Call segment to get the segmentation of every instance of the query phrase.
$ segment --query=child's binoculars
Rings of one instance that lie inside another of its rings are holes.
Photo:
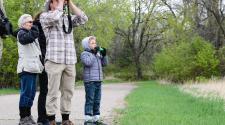
[[[99,53],[103,56],[106,56],[106,49],[102,47],[98,46],[94,48],[96,49],[94,50],[101,52]]]

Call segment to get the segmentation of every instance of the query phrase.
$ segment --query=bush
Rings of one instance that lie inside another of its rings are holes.
[[[12,41],[14,40],[10,38],[8,38],[4,40],[4,45],[2,57],[0,64],[0,87],[4,88],[5,87],[18,87],[19,81],[18,76],[16,71],[17,67],[18,54],[17,51],[17,46],[16,42]]]
[[[76,63],[75,67],[76,65],[76,81],[84,80],[83,79],[83,64],[82,63],[78,61],[78,63]]]
[[[202,77],[209,78],[214,75],[218,75],[218,64],[219,62],[217,58],[215,57],[214,50],[213,46],[209,43],[198,37],[194,37],[191,41],[192,42],[182,41],[178,44],[174,44],[172,47],[166,48],[165,48],[159,53],[154,56],[153,69],[156,76],[156,77],[171,80],[175,82],[182,82],[187,80],[194,79],[194,80],[199,77]]]
[[[135,70],[134,66],[129,66],[131,67],[123,67],[123,69],[119,68],[121,69],[117,68],[116,71],[113,73],[115,73],[115,77],[118,78],[123,79],[121,80],[126,80],[130,81],[131,80],[135,80]]]

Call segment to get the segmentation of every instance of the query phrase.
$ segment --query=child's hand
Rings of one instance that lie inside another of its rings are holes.
[[[100,49],[100,53],[103,57],[106,56],[106,49],[102,47]]]

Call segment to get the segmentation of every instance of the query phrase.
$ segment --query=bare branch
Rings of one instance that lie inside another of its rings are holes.
[[[171,5],[170,6],[167,2],[167,0],[161,0],[169,9],[171,12],[174,18],[177,18],[175,13],[172,8]]]
[[[154,10],[156,6],[156,1],[151,4],[153,4],[151,9],[150,11],[150,7],[147,15],[147,17],[145,19],[144,24],[143,24],[140,32],[141,32],[140,38],[139,49],[140,50],[142,48],[143,44],[143,40],[146,29],[150,28],[147,26],[147,25],[150,20],[150,16],[151,17]]]
[[[222,21],[225,19],[223,18],[220,20],[220,16],[216,14],[216,12],[209,7],[204,0],[202,0],[202,3],[199,2],[198,4],[203,5],[210,12],[213,14],[213,16],[215,17],[216,21],[219,26],[219,27],[223,34],[224,37],[225,37],[225,31],[222,25]],[[202,4],[203,3],[203,4]]]
[[[115,28],[115,32],[118,36],[119,35],[123,37],[127,37],[128,36],[127,32],[117,27]]]

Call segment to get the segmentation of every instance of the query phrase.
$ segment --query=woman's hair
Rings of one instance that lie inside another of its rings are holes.
[[[39,20],[40,16],[43,12],[41,11],[42,12],[38,12],[34,17],[34,21]]]

